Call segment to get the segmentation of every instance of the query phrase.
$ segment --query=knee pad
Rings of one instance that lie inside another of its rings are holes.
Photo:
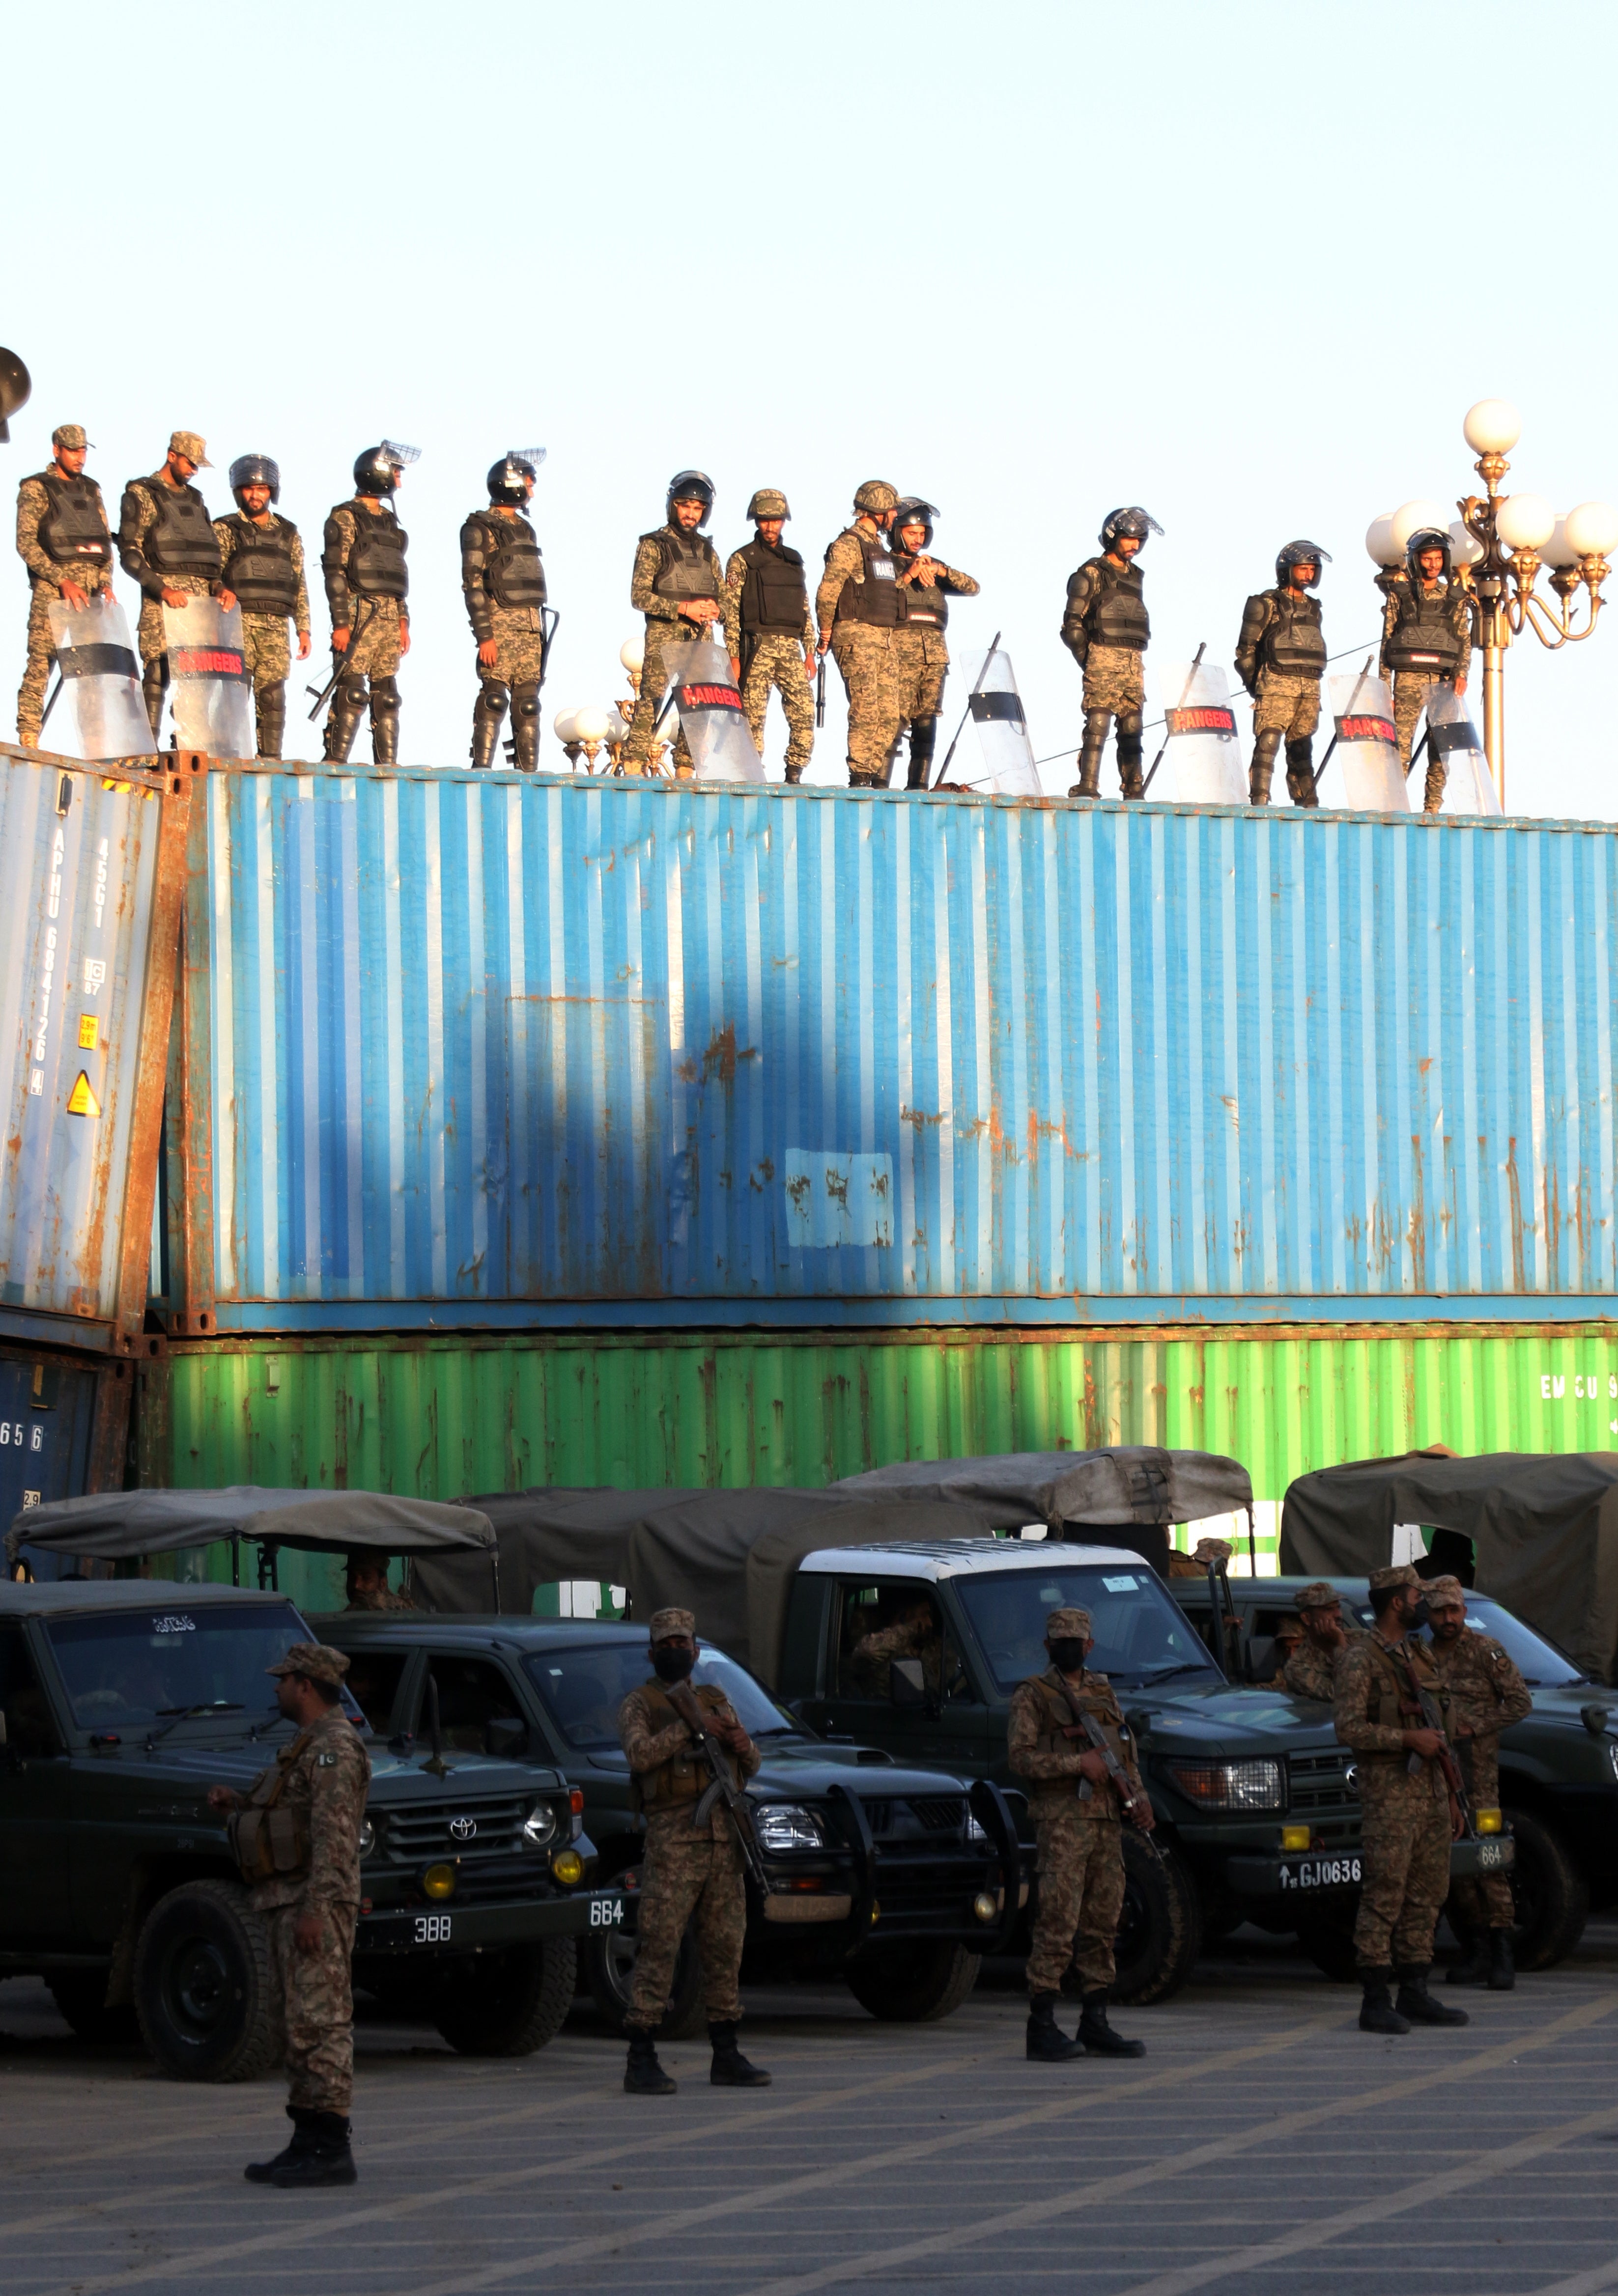
[[[364,709],[367,694],[367,683],[365,672],[346,674],[339,682],[334,693],[334,700],[341,709],[357,712]]]
[[[372,716],[391,716],[398,713],[401,707],[401,700],[395,678],[391,676],[385,677],[372,677],[370,690]]]
[[[1138,709],[1118,713],[1115,728],[1118,756],[1121,765],[1127,763],[1138,765],[1141,762],[1144,751],[1143,727],[1143,713]]]
[[[512,707],[513,720],[520,719],[526,721],[537,719],[540,712],[539,687],[537,683],[524,683],[512,686]]]
[[[474,706],[474,714],[492,720],[497,726],[504,720],[507,704],[507,693],[505,685],[490,680],[480,683],[479,694]]]

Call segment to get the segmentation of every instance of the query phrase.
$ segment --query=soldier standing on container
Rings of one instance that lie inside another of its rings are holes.
[[[756,747],[762,757],[765,718],[772,688],[779,693],[790,731],[784,773],[787,783],[798,784],[812,753],[815,727],[810,690],[816,669],[815,627],[809,611],[802,556],[782,542],[782,525],[792,517],[785,495],[768,487],[754,492],[746,514],[755,521],[755,538],[732,554],[724,570],[726,641]]]
[[[1138,556],[1148,536],[1163,530],[1140,506],[1116,508],[1105,519],[1100,534],[1101,554],[1083,562],[1070,578],[1061,636],[1084,673],[1082,701],[1086,725],[1079,760],[1079,779],[1068,795],[1093,799],[1098,795],[1100,769],[1109,728],[1115,718],[1121,793],[1125,801],[1141,797],[1143,789],[1144,657],[1151,632]]]
[[[1276,586],[1246,600],[1235,660],[1237,676],[1254,701],[1254,746],[1250,767],[1250,804],[1269,805],[1276,754],[1285,739],[1287,793],[1294,806],[1315,808],[1319,804],[1313,770],[1313,736],[1319,720],[1321,685],[1327,660],[1319,602],[1308,594],[1318,585],[1328,554],[1306,539],[1286,545],[1276,558]]]
[[[360,1900],[359,1840],[371,1772],[367,1755],[340,1701],[349,1658],[326,1645],[294,1644],[274,1668],[280,1711],[297,1726],[297,1734],[243,1795],[223,1784],[209,1789],[209,1804],[217,1812],[247,1813],[231,1831],[255,1908],[267,1917],[284,2036],[292,2137],[280,2155],[246,2169],[249,2180],[290,2189],[354,2184],[357,2178],[349,2144],[353,2064],[351,1958]],[[255,1811],[291,1816],[291,1866],[251,1821]]]
[[[1532,1712],[1532,1698],[1516,1666],[1497,1639],[1467,1629],[1465,1591],[1458,1578],[1445,1574],[1428,1582],[1426,1592],[1433,1647],[1448,1682],[1456,1716],[1452,1734],[1473,1811],[1499,1808],[1499,1744],[1500,1734]],[[1513,1940],[1515,1914],[1509,1882],[1503,1872],[1455,1880],[1450,1890],[1450,1910],[1470,1932],[1466,1956],[1449,1971],[1450,1984],[1486,1984],[1491,1991],[1514,1988]]]
[[[981,586],[974,578],[929,556],[937,510],[921,498],[905,497],[896,510],[892,529],[900,597],[900,617],[894,641],[899,668],[901,712],[909,727],[908,788],[924,789],[929,782],[936,742],[937,726],[949,658],[945,635],[950,595],[977,595]]]
[[[1056,2063],[1086,2053],[1132,2058],[1145,2055],[1145,2043],[1119,2037],[1106,2021],[1107,1997],[1115,1976],[1114,1943],[1124,1900],[1121,1809],[1101,1753],[1065,1734],[1076,1722],[1072,1704],[1094,1715],[1137,1792],[1130,1816],[1150,1833],[1155,1822],[1138,1770],[1133,1740],[1106,1677],[1086,1669],[1085,1660],[1092,1645],[1089,1613],[1074,1606],[1049,1612],[1045,1641],[1052,1663],[1044,1674],[1023,1681],[1013,1694],[1008,1723],[1009,1767],[1026,1782],[1038,1839],[1038,1910],[1026,1972],[1030,1998],[1025,2054],[1031,2060]],[[1080,1971],[1082,2008],[1077,2037],[1070,2041],[1055,2022],[1061,1986],[1070,1963]]]
[[[165,463],[150,476],[127,482],[121,502],[119,542],[121,567],[138,584],[143,598],[136,638],[143,665],[143,693],[155,742],[159,737],[163,698],[168,680],[163,608],[182,609],[193,597],[214,595],[227,611],[236,601],[223,583],[219,544],[201,494],[190,482],[198,469],[209,467],[201,435],[181,430],[172,432]]]
[[[1364,1639],[1364,1629],[1343,1627],[1340,1593],[1327,1581],[1315,1581],[1306,1586],[1296,1597],[1296,1609],[1302,1624],[1303,1639],[1300,1647],[1287,1658],[1284,1669],[1285,1685],[1294,1694],[1329,1702],[1334,1697],[1335,1667],[1351,1640]]]
[[[1376,578],[1385,599],[1380,665],[1383,676],[1392,677],[1399,758],[1401,767],[1409,767],[1416,724],[1434,686],[1450,684],[1458,697],[1466,693],[1473,640],[1470,601],[1464,587],[1453,576],[1450,537],[1434,528],[1412,534],[1407,548],[1407,567]],[[1448,767],[1428,747],[1423,810],[1431,814],[1441,811]]]
[[[54,644],[47,610],[53,602],[81,611],[92,595],[111,594],[112,544],[100,488],[83,472],[89,442],[82,426],[68,422],[53,431],[53,459],[44,471],[22,480],[17,501],[16,546],[29,573],[31,588],[25,668],[18,700],[18,739],[24,747],[37,747],[41,740],[43,710]]]
[[[855,520],[828,547],[816,600],[819,656],[831,648],[843,679],[848,699],[847,759],[850,787],[884,787],[903,722],[900,668],[894,638],[900,615],[897,566],[887,539],[899,496],[887,481],[863,482],[854,496]]]
[[[665,525],[639,537],[632,572],[631,603],[645,619],[645,651],[636,708],[621,759],[624,774],[640,775],[647,769],[654,731],[670,681],[677,675],[680,648],[717,635],[710,626],[723,621],[724,570],[711,542],[702,532],[713,506],[714,487],[705,473],[689,469],[678,474],[668,488]],[[675,742],[676,771],[688,777],[694,768],[683,729]]]
[[[538,537],[523,512],[531,498],[543,449],[509,452],[487,472],[488,509],[471,512],[461,529],[463,587],[476,647],[480,692],[474,706],[471,758],[474,768],[492,766],[510,698],[514,764],[519,771],[536,770],[540,731],[540,691],[545,670],[546,583]]]
[[[1450,1705],[1439,1660],[1416,1632],[1425,1616],[1422,1584],[1410,1565],[1389,1565],[1369,1574],[1374,1628],[1345,1648],[1333,1676],[1335,1735],[1358,1755],[1364,1874],[1353,1939],[1363,1989],[1359,2030],[1389,2035],[1408,2032],[1411,2022],[1457,2027],[1467,2017],[1434,1998],[1426,1988],[1436,1923],[1450,1886],[1450,1852],[1453,1832],[1448,1792],[1438,1760],[1445,1733],[1428,1726],[1406,1677],[1407,1660],[1445,1713]],[[1400,1980],[1396,2004],[1389,1998],[1393,1975]]]
[[[257,756],[277,760],[283,756],[286,706],[285,684],[292,666],[286,623],[293,621],[300,662],[310,653],[310,622],[303,548],[297,527],[273,509],[280,496],[279,465],[268,455],[249,455],[235,459],[228,474],[238,512],[213,521],[223,563],[223,586],[234,595],[242,610],[244,662],[252,677],[256,708]]]
[[[708,1767],[664,1688],[687,1681],[697,1657],[694,1613],[669,1607],[653,1612],[649,1626],[653,1679],[622,1701],[617,1726],[632,1775],[632,1800],[646,1816],[646,1841],[631,2005],[624,2023],[629,2038],[624,2087],[629,2094],[664,2095],[677,2088],[658,2061],[654,2036],[665,2015],[678,1948],[694,1915],[712,2048],[710,2083],[719,2086],[767,2087],[771,2077],[742,2056],[736,2038],[741,2006],[737,1986],[746,1923],[746,1897],[740,1856],[729,1814],[718,1801],[699,1833],[694,1822],[695,1807],[710,1783]],[[732,1759],[733,1783],[738,1786],[759,1769],[760,1756],[721,1692],[705,1684],[693,1690],[708,1727]]]
[[[400,450],[386,441],[362,453],[354,464],[355,497],[333,507],[324,524],[322,566],[333,629],[333,650],[344,664],[324,728],[324,757],[331,761],[346,761],[369,700],[374,762],[398,762],[401,701],[396,676],[399,661],[409,651],[407,537],[390,502],[414,450]]]

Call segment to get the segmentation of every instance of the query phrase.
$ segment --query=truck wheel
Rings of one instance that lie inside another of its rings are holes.
[[[1201,1949],[1200,1913],[1195,1888],[1186,1868],[1170,1845],[1161,1845],[1161,1865],[1133,1829],[1125,1827],[1122,1844],[1125,1872],[1125,1901],[1115,1946],[1116,1976],[1114,1992],[1119,2002],[1139,2005],[1168,1998],[1187,1984]]]
[[[585,1978],[594,2004],[611,2030],[621,2037],[629,2005],[638,1942],[633,1933],[616,1928],[590,1935],[584,1949]],[[681,1943],[673,1976],[669,2005],[659,2031],[660,2038],[684,2039],[701,2034],[705,2027],[702,1974],[694,1940],[688,1932]]]
[[[254,2079],[274,2061],[279,2038],[268,1930],[242,1884],[203,1879],[183,1885],[160,1898],[146,1919],[136,1945],[132,1987],[140,2030],[152,2054],[163,2068],[183,2079],[233,2083]]]
[[[845,1968],[845,1979],[857,2002],[881,2021],[918,2022],[940,2021],[959,2007],[976,1984],[981,1957],[960,1945],[942,1940],[932,1945],[899,1943],[865,1947]]]
[[[111,2007],[106,2005],[107,1972],[103,1971],[67,1971],[48,1975],[47,1983],[58,2012],[78,2038],[94,2044],[122,2044],[141,2039],[140,2029],[133,2006],[122,2004]]]
[[[489,2057],[522,2057],[541,2048],[559,2030],[571,2006],[576,1985],[575,1940],[565,1936],[478,1955],[443,1970],[431,2007],[431,2018],[442,2038],[459,2054]]]
[[[1539,1818],[1519,1809],[1507,1809],[1506,1816],[1515,1838],[1515,1860],[1509,1877],[1516,1915],[1515,1959],[1519,1969],[1532,1971],[1548,1967],[1568,1956],[1581,1937],[1589,1912],[1589,1889],[1558,1834]]]

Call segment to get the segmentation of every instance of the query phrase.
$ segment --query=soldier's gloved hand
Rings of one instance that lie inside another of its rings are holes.
[[[497,640],[492,637],[480,642],[477,649],[477,659],[483,667],[493,668],[497,665],[498,648]]]
[[[730,670],[733,682],[739,685],[741,677],[741,666],[739,657],[733,654],[729,658]]]
[[[69,579],[64,579],[59,586],[59,593],[63,602],[70,611],[83,611],[88,603],[87,594],[79,585]]]
[[[311,641],[309,634],[306,631],[299,634],[298,642],[297,659],[301,661],[308,658],[311,649]]]
[[[351,634],[350,628],[347,626],[333,629],[331,641],[333,652],[341,654],[347,652]]]
[[[190,603],[189,594],[183,591],[167,586],[162,589],[160,595],[162,604],[172,609],[181,610]]]
[[[407,655],[410,650],[411,642],[408,619],[401,613],[398,628],[398,648],[401,657]]]
[[[218,594],[218,602],[223,610],[227,612],[234,609],[237,602],[235,594],[227,588],[222,587]]]

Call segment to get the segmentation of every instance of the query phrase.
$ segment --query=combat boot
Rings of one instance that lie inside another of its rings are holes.
[[[1408,2033],[1410,2029],[1409,2021],[1392,2005],[1389,1987],[1393,1972],[1390,1968],[1365,1968],[1360,1971],[1363,1996],[1359,2021],[1359,2030],[1389,2035]]]
[[[734,2021],[710,2022],[709,2030],[712,2051],[710,2085],[751,2087],[771,2086],[771,2073],[752,2064],[740,2052],[737,2038],[737,2024]]]
[[[1141,712],[1135,710],[1119,715],[1117,722],[1117,759],[1120,776],[1121,800],[1126,802],[1138,801],[1144,795],[1143,767],[1144,749]]]
[[[1318,808],[1319,801],[1313,767],[1313,746],[1311,738],[1304,737],[1298,740],[1289,740],[1286,745],[1286,777],[1288,794],[1294,806],[1304,809]]]
[[[1507,1929],[1491,1929],[1488,1939],[1490,1964],[1487,1982],[1489,1990],[1502,1991],[1515,1989],[1515,1978],[1512,1931]]]
[[[1124,2058],[1140,2058],[1146,2054],[1146,2043],[1138,2039],[1128,2039],[1114,2033],[1107,2020],[1107,1995],[1104,1988],[1081,1995],[1081,2014],[1077,2038],[1088,2054]]]
[[[537,769],[541,727],[539,690],[538,683],[525,682],[512,688],[512,755],[515,769],[521,772],[532,772]]]
[[[470,755],[472,767],[478,769],[490,768],[495,758],[500,731],[505,714],[505,693],[503,686],[492,686],[486,683],[481,686],[478,700],[474,706],[472,736]]]
[[[1405,1965],[1398,1971],[1400,1981],[1396,2005],[1398,2013],[1411,2023],[1453,2027],[1464,2026],[1469,2022],[1467,2013],[1439,2002],[1427,1991],[1428,1965]]]
[[[1080,2039],[1065,2037],[1055,2022],[1055,2010],[1059,1996],[1052,1991],[1031,1995],[1026,2032],[1026,2057],[1032,2062],[1060,2062],[1071,2061],[1085,2054]]]
[[[324,757],[329,762],[347,762],[365,709],[366,688],[364,676],[342,677],[337,685],[324,729]]]
[[[1469,1931],[1464,1939],[1465,1950],[1462,1959],[1452,1965],[1447,1972],[1446,1982],[1452,1985],[1480,1985],[1486,1982],[1489,1973],[1489,1932],[1480,1929]]]
[[[286,710],[284,689],[271,694],[267,694],[259,699],[257,710],[257,755],[262,760],[280,760],[283,755]]]
[[[1255,807],[1269,805],[1274,767],[1281,739],[1280,730],[1265,730],[1256,734],[1249,770],[1249,804]]]
[[[632,2095],[661,2095],[676,2093],[678,2085],[663,2070],[658,2058],[652,2033],[629,2030],[628,2056],[623,2085],[626,2092]]]
[[[358,2178],[350,2147],[350,2124],[343,2114],[317,2112],[309,2114],[311,2141],[299,2156],[272,2169],[269,2181],[280,2190],[353,2185]]]
[[[152,731],[154,748],[159,741],[164,696],[168,682],[166,659],[160,655],[146,665],[143,676],[142,685],[143,700]]]
[[[789,785],[798,785],[802,782],[803,764],[788,761],[784,767],[784,783]]]
[[[377,764],[393,764],[398,762],[401,701],[395,678],[388,677],[372,677],[370,694],[373,761]]]
[[[907,787],[910,790],[926,790],[930,782],[935,747],[938,720],[936,716],[913,721],[910,731]]]
[[[1079,781],[1067,791],[1070,798],[1093,800],[1098,798],[1101,765],[1110,723],[1110,713],[1092,711],[1087,714],[1084,734],[1078,759]]]
[[[316,2116],[309,2110],[289,2106],[285,2110],[294,2127],[290,2141],[281,2152],[266,2161],[248,2164],[243,2172],[246,2180],[260,2184],[273,2183],[277,2172],[285,2169],[312,2149],[315,2141],[314,2124]]]

